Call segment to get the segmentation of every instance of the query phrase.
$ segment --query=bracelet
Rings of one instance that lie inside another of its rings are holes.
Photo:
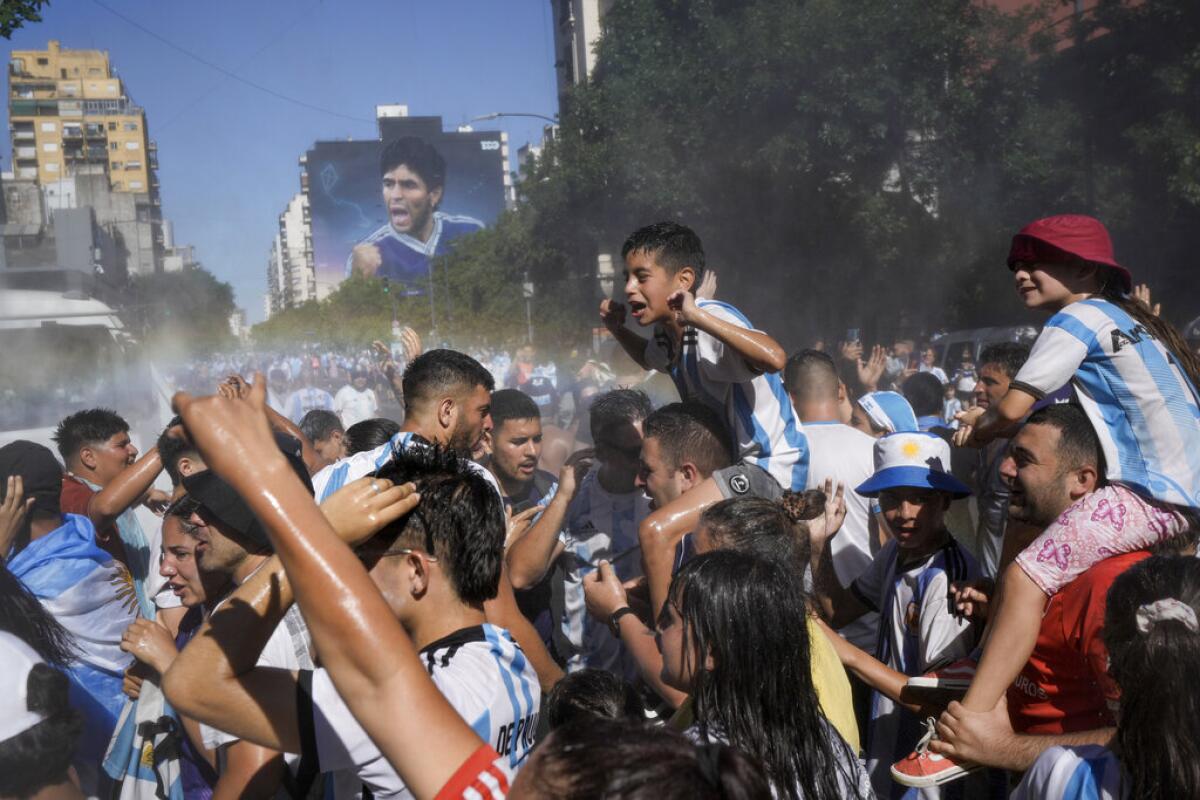
[[[635,613],[629,606],[624,606],[611,613],[609,620],[609,627],[615,637],[620,638],[619,623],[620,619],[626,615]]]

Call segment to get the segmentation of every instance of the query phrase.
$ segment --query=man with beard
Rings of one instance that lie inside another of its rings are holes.
[[[448,253],[454,241],[461,237],[482,229],[484,223],[470,217],[445,214],[437,210],[443,198],[446,170],[445,160],[432,145],[420,138],[410,136],[393,140],[384,148],[380,158],[380,166],[383,204],[387,211],[389,221],[356,245],[347,261],[347,274],[355,273],[405,282],[422,282],[428,277],[431,257]]]
[[[1112,735],[1119,692],[1107,673],[1107,651],[1103,641],[1106,592],[1119,574],[1150,555],[1146,550],[1113,556],[1097,563],[1050,598],[1032,655],[1007,693],[1007,700],[988,712],[972,712],[953,702],[937,726],[939,740],[930,744],[931,751],[957,760],[1018,771],[1027,770],[1044,750],[1057,745],[1107,744]],[[1051,405],[1034,412],[1014,437],[1000,470],[1010,485],[1008,518],[1031,526],[1030,540],[1055,523],[1067,508],[1089,499],[1103,483],[1104,469],[1099,441],[1084,412],[1077,405]],[[1107,516],[1108,524],[1147,524],[1143,521],[1117,514],[1115,509]],[[1102,523],[1105,515],[1095,514],[1092,521]]]
[[[415,446],[438,446],[455,451],[467,457],[492,426],[490,414],[493,379],[490,373],[473,358],[457,351],[438,349],[423,353],[408,364],[402,379],[405,419],[400,431],[388,442],[374,449],[355,454],[323,469],[312,477],[318,503],[349,482],[373,473],[389,461],[395,451]],[[506,569],[502,574],[497,597],[484,604],[488,621],[511,632],[537,671],[543,689],[548,691],[562,675],[533,627],[518,610]],[[504,494],[492,473],[473,462],[467,462],[468,468],[479,472],[500,496]]]

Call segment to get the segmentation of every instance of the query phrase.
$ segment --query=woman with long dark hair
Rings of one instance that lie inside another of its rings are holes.
[[[1116,734],[1110,746],[1051,747],[1032,766],[1014,795],[1014,800],[1079,798],[1159,800],[1200,797],[1200,692],[1194,675],[1200,661],[1200,561],[1191,557],[1155,556],[1137,564],[1115,580],[1107,597],[1104,637],[1109,657],[1109,673],[1121,692]]]
[[[762,762],[776,796],[796,800],[831,800],[849,797],[872,797],[869,779],[854,753],[822,714],[813,686],[807,653],[810,647],[805,596],[797,571],[789,564],[777,565],[751,554],[717,550],[689,561],[674,579],[658,625],[665,682],[693,696],[696,721],[687,733],[700,742],[726,742]]]

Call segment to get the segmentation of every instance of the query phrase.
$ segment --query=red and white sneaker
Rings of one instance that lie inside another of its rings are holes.
[[[935,705],[945,705],[954,700],[961,700],[966,693],[975,675],[977,664],[975,659],[967,657],[934,670],[922,676],[909,678],[906,682],[904,694],[907,700],[910,696],[913,701]]]
[[[929,745],[936,737],[936,719],[930,716],[925,722],[926,732],[918,743],[914,752],[891,766],[891,774],[893,779],[902,785],[919,788],[929,787],[949,783],[981,768],[980,765],[968,762],[959,762],[949,757],[929,751]]]

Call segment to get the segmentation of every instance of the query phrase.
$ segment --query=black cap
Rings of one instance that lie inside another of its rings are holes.
[[[200,514],[209,514],[222,524],[261,546],[268,547],[270,543],[265,531],[250,508],[230,484],[209,469],[182,478],[182,482],[187,493],[201,508]],[[276,433],[274,439],[310,494],[314,492],[307,468],[302,459],[300,442],[292,436]]]
[[[60,501],[64,470],[52,452],[44,446],[30,441],[19,440],[0,448],[0,497],[6,496],[8,476],[18,475],[22,477],[24,496],[35,498],[31,513],[61,514]]]

